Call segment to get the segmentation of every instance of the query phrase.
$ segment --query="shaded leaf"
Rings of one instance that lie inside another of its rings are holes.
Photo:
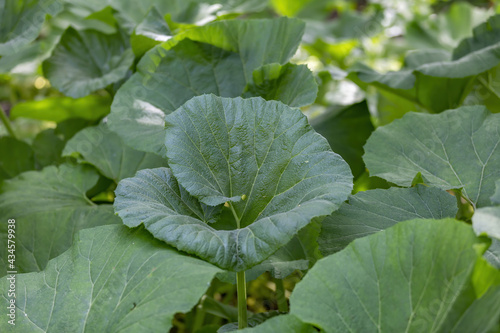
[[[106,124],[102,123],[100,125],[92,127],[88,127],[77,133],[64,147],[63,156],[72,156],[77,158],[81,158],[84,162],[94,165],[102,174],[118,183],[121,179],[134,176],[137,171],[146,168],[153,168],[167,165],[166,161],[157,155],[138,151],[125,145],[120,137],[116,134],[110,131]]]
[[[61,138],[55,134],[55,129],[47,129],[37,134],[34,140],[32,145],[35,155],[36,161],[40,168],[51,165],[55,164],[59,164],[63,162],[61,155],[64,147],[65,141]]]
[[[9,179],[25,171],[34,170],[36,167],[34,152],[31,146],[24,142],[11,137],[0,137],[0,182],[4,179]]]
[[[157,241],[141,228],[132,230],[122,226],[103,226],[80,231],[75,237],[74,245],[65,253],[49,262],[45,270],[38,273],[21,274],[16,276],[17,306],[16,330],[46,332],[136,332],[140,331],[155,332],[164,332],[173,326],[171,322],[175,313],[189,311],[199,300],[216,272],[217,268],[199,260],[179,253],[161,242]],[[7,307],[7,299],[8,281],[4,277],[1,281],[3,293],[0,302],[3,307]],[[2,331],[8,330],[9,323],[5,320],[0,323]]]
[[[364,151],[363,146],[373,131],[374,127],[371,121],[367,104],[364,100],[363,102],[349,106],[339,111],[328,110],[325,114],[312,119],[311,124],[316,131],[327,139],[333,151],[342,156],[350,166],[355,178],[359,177],[365,170],[365,166],[362,159]]]
[[[308,105],[313,103],[317,96],[318,88],[314,77],[311,71],[304,65],[287,64],[282,66],[277,63],[273,63],[257,68],[253,73],[253,82],[246,87],[246,91],[242,96],[247,97],[260,96],[268,100],[278,100],[292,107],[299,107]]]
[[[390,227],[399,222],[420,218],[425,219],[438,219],[456,216],[458,210],[455,198],[443,190],[418,185],[411,188],[402,188],[378,189],[359,192],[349,198],[348,202],[343,204],[340,209],[323,220],[319,240],[320,250],[324,256],[340,251],[355,239],[367,236]]]
[[[120,32],[108,35],[98,31],[92,30],[78,31],[70,27],[63,34],[51,57],[44,61],[43,66],[44,73],[53,86],[65,94],[74,98],[83,97],[99,89],[103,88],[124,78],[133,62],[134,57],[126,36]]]
[[[378,128],[372,135],[365,146],[364,160],[371,174],[385,179],[400,186],[410,186],[416,174],[420,172],[427,184],[444,189],[462,189],[462,195],[474,205],[479,207],[491,205],[490,197],[495,189],[494,181],[500,178],[500,115],[490,113],[484,106],[472,106],[451,110],[435,115],[412,113],[406,114],[403,118],[383,127]]]
[[[29,171],[3,183],[0,196],[0,236],[4,241],[7,236],[7,219],[16,219],[16,266],[18,273],[43,270],[49,260],[61,254],[71,246],[74,233],[81,229],[107,224],[119,223],[120,221],[113,213],[113,208],[109,205],[97,206],[88,199],[85,193],[94,186],[98,179],[98,175],[90,166],[75,166],[63,163],[60,167],[48,166],[41,171]],[[4,275],[6,271],[7,253],[3,251],[0,255],[1,268],[0,275]]]

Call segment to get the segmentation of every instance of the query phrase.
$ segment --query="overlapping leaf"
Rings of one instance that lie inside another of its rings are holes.
[[[15,53],[22,47],[36,39],[39,34],[43,24],[47,15],[55,15],[63,9],[62,4],[56,0],[5,0],[0,3],[0,55],[7,55]]]
[[[66,163],[58,167],[50,166],[45,168],[41,171],[29,171],[21,174],[15,178],[5,181],[1,189],[0,200],[0,237],[5,241],[7,236],[7,219],[16,219],[16,266],[18,272],[28,272],[42,270],[49,260],[59,255],[71,246],[74,233],[81,229],[107,224],[119,223],[120,221],[113,213],[113,208],[109,205],[95,205],[86,197],[85,193],[95,185],[99,177],[92,167],[86,166],[73,166]],[[7,254],[4,250],[0,255],[1,268],[0,275],[4,275],[7,269]]]
[[[109,123],[111,129],[120,135],[127,144],[137,149],[164,155],[164,148],[162,142],[164,135],[164,117],[175,110],[192,97],[207,93],[211,93],[224,97],[237,97],[243,94],[248,84],[254,93],[253,71],[267,64],[285,64],[296,51],[305,25],[298,20],[283,18],[269,20],[237,20],[219,21],[186,31],[149,51],[141,60],[135,73],[119,90],[113,102]],[[305,67],[287,66],[277,75],[264,75],[263,79],[272,78],[273,93],[268,98],[281,98],[297,107],[314,102],[316,85],[311,74]],[[294,100],[291,91],[301,97]],[[248,92],[247,97],[252,94]]]
[[[17,298],[16,307],[16,330],[24,332],[135,332],[143,331],[152,332],[164,332],[171,327],[174,314],[178,312],[187,312],[196,304],[219,269],[200,260],[181,254],[155,239],[147,232],[142,229],[129,229],[123,226],[103,226],[80,231],[75,237],[74,245],[66,252],[49,262],[45,270],[38,273],[21,274],[16,276]],[[2,293],[0,300],[3,308],[8,307],[8,280],[4,277],[0,282]],[[4,333],[12,328],[4,319],[0,324],[0,328]]]
[[[415,176],[420,173],[426,183],[444,189],[461,189],[462,195],[476,207],[492,205],[490,197],[495,190],[495,180],[500,179],[500,115],[491,113],[484,107],[478,106],[450,110],[436,115],[413,113],[408,113],[401,119],[395,121],[391,124],[377,129],[372,135],[365,146],[364,160],[371,174],[385,179],[401,186],[410,186]]]
[[[63,34],[59,43],[54,50],[52,56],[43,63],[43,71],[53,86],[65,94],[74,98],[83,97],[99,89],[103,88],[124,78],[132,64],[134,59],[134,55],[129,45],[128,38],[121,32],[108,35],[95,30],[86,30],[78,31],[70,27]]]
[[[104,176],[113,180],[118,183],[121,179],[134,176],[137,171],[146,168],[153,168],[167,165],[166,161],[157,155],[138,151],[125,145],[120,137],[109,130],[106,124],[102,123],[94,127],[88,127],[76,134],[66,145],[63,152],[63,156],[72,156],[81,159],[87,163],[94,165]]]
[[[486,332],[497,327],[500,314],[500,286],[493,286],[480,298],[476,297],[471,279],[473,275],[481,276],[482,272],[476,271],[476,263],[480,259],[475,248],[481,244],[467,224],[451,219],[441,220],[414,220],[400,223],[391,228],[368,237],[356,240],[342,251],[319,261],[296,287],[290,299],[292,315],[327,332],[432,332]]]
[[[451,53],[441,50],[419,50],[408,55],[405,68],[397,72],[391,72],[384,74],[380,74],[365,66],[356,66],[352,68],[350,77],[361,85],[368,83],[385,92],[385,97],[403,108],[402,113],[422,109],[434,112],[439,112],[461,105],[471,89],[476,75],[480,74],[493,68],[500,64],[500,14],[492,17],[486,22],[475,28],[473,37],[464,39]],[[406,102],[401,103],[400,98]],[[442,98],[443,94],[447,98]]]
[[[352,176],[347,165],[340,157],[331,151],[326,140],[312,130],[302,112],[275,101],[267,102],[260,98],[244,99],[229,99],[206,95],[192,99],[166,118],[168,128],[166,142],[168,159],[172,172],[168,169],[142,170],[133,178],[123,180],[116,190],[115,210],[128,226],[136,226],[143,223],[154,236],[184,251],[195,254],[227,270],[238,271],[248,269],[264,260],[286,243],[315,217],[327,215],[338,207],[352,189]],[[210,226],[210,221],[218,218],[214,214],[220,207],[210,207],[204,205],[216,206],[228,202],[238,219],[229,225],[216,222]]]
[[[439,219],[449,217],[455,217],[457,210],[456,199],[445,191],[435,188],[430,188],[420,185],[410,188],[403,188],[377,189],[358,193],[350,197],[348,203],[343,204],[338,211],[327,217],[322,222],[321,233],[318,241],[322,254],[326,256],[341,250],[355,239],[367,236],[390,227],[399,222],[420,218],[425,219]]]

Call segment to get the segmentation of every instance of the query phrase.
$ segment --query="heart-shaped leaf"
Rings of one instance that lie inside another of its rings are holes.
[[[116,191],[115,210],[127,226],[137,226],[142,222],[153,235],[182,250],[196,255],[225,269],[235,271],[245,270],[261,262],[285,244],[313,218],[330,214],[346,199],[352,188],[352,177],[348,165],[336,154],[331,151],[326,140],[312,130],[300,110],[292,109],[281,103],[258,98],[246,99],[232,99],[206,95],[192,99],[166,118],[167,126],[166,146],[169,164],[172,169],[141,170],[135,177],[121,181]],[[236,219],[227,224],[216,223],[209,225],[210,220],[217,220],[216,212],[221,206],[210,208],[204,205],[215,206],[226,202]]]
[[[491,114],[484,106],[475,106],[460,108],[433,115],[417,113],[408,113],[403,118],[383,127],[378,128],[372,135],[365,146],[364,160],[372,176],[377,176],[401,186],[410,186],[415,176],[420,173],[426,183],[446,190],[453,189],[461,189],[463,196],[475,206],[491,206],[490,196],[495,192],[495,180],[500,179],[500,114]]]
[[[121,136],[126,144],[139,150],[151,152],[164,156],[165,152],[163,141],[165,133],[164,117],[193,97],[208,93],[212,93],[223,97],[237,97],[243,95],[248,84],[247,98],[254,93],[259,94],[263,92],[254,87],[253,74],[259,76],[260,67],[267,64],[278,64],[272,67],[285,65],[298,48],[305,25],[297,19],[279,18],[267,20],[237,20],[219,21],[189,30],[152,49],[144,55],[137,67],[137,71],[118,91],[114,99],[109,120],[109,127]],[[297,107],[312,103],[315,97],[316,84],[309,70],[303,66],[285,66],[278,74],[272,73],[267,76],[273,89],[268,98],[281,98]],[[290,94],[293,90],[299,95],[295,101]]]
[[[318,261],[301,282],[296,287],[290,299],[292,315],[327,332],[487,332],[496,327],[500,316],[500,286],[492,286],[479,299],[475,292],[472,279],[484,278],[476,263],[482,259],[477,252],[477,248],[484,245],[474,234],[469,225],[452,219],[439,220],[415,220],[399,223],[389,229],[355,241],[342,251]]]
[[[81,231],[75,236],[74,245],[66,252],[49,262],[45,270],[38,273],[21,274],[16,276],[16,330],[24,332],[165,332],[171,328],[174,314],[178,312],[187,312],[196,304],[219,269],[198,259],[181,254],[151,237],[149,233],[141,229],[129,229],[123,226],[102,226]],[[4,277],[0,282],[3,294],[0,303],[4,309],[9,306],[7,294],[9,283],[8,277]],[[7,332],[12,329],[6,320],[1,320],[0,325],[1,332]]]
[[[69,140],[64,149],[63,156],[71,156],[81,158],[87,163],[94,165],[102,174],[118,183],[121,179],[134,176],[137,171],[146,168],[153,168],[167,165],[166,161],[159,156],[154,154],[138,151],[125,145],[120,137],[113,132],[111,132],[106,124],[102,123],[94,127],[88,127],[76,134],[73,138]]]
[[[455,217],[458,210],[455,198],[443,190],[417,185],[416,187],[406,188],[377,189],[364,192],[359,192],[349,198],[348,203],[344,203],[339,210],[327,217],[322,222],[321,232],[318,241],[321,252],[324,256],[340,251],[356,238],[361,238],[390,227],[399,222],[420,218],[425,219],[439,219],[449,217]]]
[[[52,56],[43,62],[43,71],[53,86],[65,94],[74,98],[83,97],[99,89],[103,88],[124,78],[132,64],[134,60],[134,55],[129,45],[128,38],[121,32],[108,35],[95,30],[88,30],[78,31],[70,27],[64,32],[59,43],[54,50]]]
[[[86,192],[96,184],[99,176],[95,170],[89,166],[76,166],[64,164],[58,167],[50,166],[45,168],[41,171],[29,171],[3,183],[0,196],[0,236],[5,245],[8,232],[7,220],[16,219],[16,267],[18,272],[27,272],[43,270],[49,260],[61,254],[71,246],[74,234],[81,229],[107,224],[119,223],[120,221],[113,213],[113,208],[109,205],[97,205],[91,202],[86,196]],[[0,255],[0,275],[4,275],[7,269],[7,251],[2,251]]]

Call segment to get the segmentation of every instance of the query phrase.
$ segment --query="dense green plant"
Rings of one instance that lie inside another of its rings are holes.
[[[235,330],[267,332],[497,332],[500,328],[500,82],[500,17],[490,3],[417,2],[395,15],[391,3],[259,0],[243,1],[123,1],[7,0],[0,3],[0,135],[1,332],[227,332]],[[373,51],[375,43],[383,43],[382,52]],[[267,306],[254,303],[264,297]],[[392,68],[401,59],[401,69]]]

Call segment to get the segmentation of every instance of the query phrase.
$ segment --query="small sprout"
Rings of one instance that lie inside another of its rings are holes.
[[[230,207],[229,202],[225,202],[224,205],[224,207],[229,208]]]
[[[241,197],[241,198],[243,201],[247,199],[247,197],[244,193]]]

